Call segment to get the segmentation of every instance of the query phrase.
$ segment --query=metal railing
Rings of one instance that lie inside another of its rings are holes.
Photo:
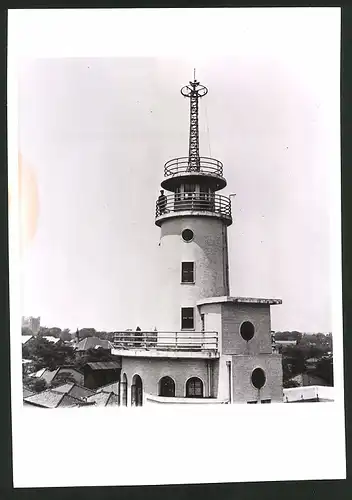
[[[193,211],[204,211],[216,213],[223,216],[231,217],[231,199],[223,195],[213,194],[215,193],[188,192],[190,193],[177,193],[159,198],[156,203],[156,217],[172,212],[192,210]]]
[[[199,161],[196,167],[189,162],[189,157],[180,157],[172,159],[165,163],[164,168],[164,176],[166,177],[182,173],[197,172],[210,174],[219,176],[223,177],[223,164],[218,160],[212,158],[206,157],[199,157]]]
[[[200,332],[187,332],[183,331],[167,332],[125,332],[116,332],[113,343],[114,349],[151,350],[182,351],[190,351],[194,352],[211,351],[218,352],[218,333],[214,331]]]

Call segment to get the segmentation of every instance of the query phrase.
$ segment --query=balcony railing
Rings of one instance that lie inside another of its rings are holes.
[[[223,164],[218,160],[212,158],[206,157],[200,157],[199,162],[196,167],[193,164],[191,167],[188,157],[182,157],[178,158],[172,159],[165,163],[164,168],[164,173],[165,177],[172,176],[178,174],[193,172],[197,172],[219,176],[223,177]]]
[[[183,351],[200,352],[209,351],[218,352],[218,333],[213,331],[201,332],[191,332],[177,331],[175,332],[119,332],[115,333],[113,344],[115,349],[144,350],[179,351]]]
[[[185,211],[191,210],[194,211],[203,211],[212,212],[231,219],[231,203],[229,198],[225,196],[212,193],[212,194],[195,192],[190,192],[188,193],[179,193],[168,195],[158,199],[156,203],[156,217],[172,212]]]

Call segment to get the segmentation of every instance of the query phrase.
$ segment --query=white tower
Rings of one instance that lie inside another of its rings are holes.
[[[172,159],[164,165],[164,179],[161,184],[162,188],[170,193],[164,194],[163,189],[157,202],[155,223],[161,229],[160,248],[160,263],[159,267],[162,271],[162,284],[158,306],[158,330],[166,332],[201,332],[207,330],[204,315],[200,314],[197,301],[211,297],[229,296],[227,228],[232,222],[230,198],[217,193],[226,186],[222,163],[216,159],[199,156],[198,108],[200,98],[207,95],[208,89],[195,80],[181,89],[182,95],[190,99],[190,123],[189,156]]]

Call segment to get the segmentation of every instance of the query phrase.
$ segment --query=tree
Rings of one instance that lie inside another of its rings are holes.
[[[63,341],[70,341],[71,339],[71,334],[69,329],[63,329],[60,335],[60,339]]]
[[[283,387],[286,388],[292,388],[299,387],[300,385],[297,381],[290,379],[285,381],[284,380]]]
[[[96,330],[93,328],[84,328],[79,331],[79,336],[80,340],[81,340],[87,337],[92,337],[96,336]]]
[[[315,375],[321,377],[329,386],[333,386],[333,362],[332,358],[324,358],[320,360],[319,360],[316,366],[316,368],[314,372]]]
[[[45,380],[41,378],[31,377],[24,375],[23,378],[23,386],[28,388],[31,391],[38,393],[43,391],[47,389],[48,388],[47,384]]]
[[[67,372],[61,372],[63,373],[58,373],[58,374],[52,381],[50,385],[51,389],[68,383],[77,383],[75,378],[71,373]]]
[[[38,337],[22,347],[22,354],[23,358],[30,359],[33,361],[34,370],[37,371],[43,368],[47,368],[50,370],[54,370],[60,366],[73,363],[75,359],[74,351],[72,347],[65,344],[58,343],[56,344],[49,342],[44,338]]]

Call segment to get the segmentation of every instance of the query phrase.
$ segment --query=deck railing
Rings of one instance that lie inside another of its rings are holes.
[[[156,217],[172,212],[193,210],[191,211],[203,211],[212,212],[227,217],[231,217],[231,202],[229,198],[223,195],[212,193],[190,192],[186,192],[184,193],[177,193],[165,196],[161,199],[158,199],[156,203]]]
[[[200,157],[197,165],[195,166],[190,164],[188,157],[181,157],[172,159],[165,163],[164,168],[164,177],[172,176],[178,174],[193,172],[197,172],[220,176],[223,177],[223,164],[218,160],[208,157]]]
[[[201,352],[204,351],[218,351],[218,333],[214,331],[200,332],[187,332],[183,331],[167,332],[125,332],[115,332],[113,344],[115,349],[150,350],[183,351]]]

